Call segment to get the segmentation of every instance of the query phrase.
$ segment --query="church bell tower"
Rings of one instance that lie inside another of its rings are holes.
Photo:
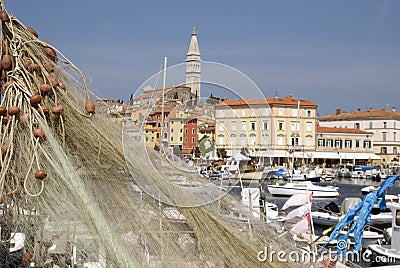
[[[200,98],[200,93],[201,71],[201,56],[197,39],[196,27],[193,27],[192,32],[190,43],[188,51],[186,58],[186,86],[191,87],[191,92],[198,98]]]

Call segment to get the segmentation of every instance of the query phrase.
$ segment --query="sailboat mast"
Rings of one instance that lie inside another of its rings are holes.
[[[163,80],[162,97],[162,106],[161,125],[160,142],[161,147],[160,151],[162,152],[163,148],[163,144],[164,128],[164,98],[166,86],[166,70],[167,62],[167,58],[165,55],[164,60],[164,65]]]
[[[297,134],[298,128],[298,124],[299,124],[298,120],[299,118],[300,100],[298,100],[297,111],[296,120],[295,131],[296,133],[294,137],[293,144],[292,162],[292,180],[293,178],[295,169],[294,166],[295,151],[296,147],[296,138],[300,137],[299,136],[298,132]],[[297,140],[297,145],[298,143],[298,138]]]

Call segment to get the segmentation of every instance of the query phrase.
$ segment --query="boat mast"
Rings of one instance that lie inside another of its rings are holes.
[[[161,147],[160,149],[161,154],[163,150],[163,145],[164,127],[164,97],[166,86],[166,70],[167,62],[167,58],[165,55],[164,60],[164,67],[163,80],[162,97],[162,112],[161,125],[160,142]]]
[[[292,172],[291,176],[293,180],[293,178],[295,169],[294,166],[294,156],[296,145],[296,136],[298,139],[299,135],[299,134],[296,133],[294,137],[293,144],[292,161]],[[298,129],[298,124],[299,114],[300,104],[300,100],[298,100],[297,110],[296,121],[295,130],[297,133]]]

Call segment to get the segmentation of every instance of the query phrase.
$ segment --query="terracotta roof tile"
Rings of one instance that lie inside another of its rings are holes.
[[[280,98],[275,98],[255,99],[242,100],[244,99],[237,100],[226,100],[216,105],[217,106],[241,106],[258,105],[262,104],[275,105],[282,105],[297,106],[298,104],[299,99],[294,98],[290,96],[286,96],[288,97]],[[309,100],[300,100],[300,106],[310,106],[317,107],[317,105],[311,101]]]
[[[319,133],[338,133],[357,134],[374,134],[371,132],[369,132],[358,129],[352,128],[339,128],[329,127],[317,126],[316,128],[316,132]]]
[[[344,111],[338,114],[334,113],[333,114],[329,114],[320,118],[321,120],[338,119],[348,119],[363,118],[384,117],[400,117],[400,111],[387,110],[383,109],[381,110],[372,110],[362,111],[346,112]]]

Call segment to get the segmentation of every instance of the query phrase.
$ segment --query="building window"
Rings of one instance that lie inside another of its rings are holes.
[[[360,148],[360,140],[356,140],[355,142],[355,146],[356,148]]]
[[[397,132],[393,132],[393,141],[396,141],[397,137],[395,136],[397,136]]]
[[[369,128],[372,129],[373,127],[373,122],[369,122]]]
[[[382,132],[382,140],[385,141],[387,140],[387,132]]]
[[[300,123],[298,122],[291,122],[291,131],[299,131],[300,127]]]
[[[327,144],[326,146],[329,147],[333,147],[333,140],[331,139],[327,139],[326,145]]]
[[[171,142],[173,142],[173,136],[171,136]]]
[[[381,147],[381,154],[387,154],[387,147]]]
[[[266,108],[264,110],[264,115],[267,116],[269,115],[269,110],[270,109]]]
[[[236,122],[232,122],[231,125],[231,127],[232,131],[236,131]]]
[[[393,147],[393,154],[396,155],[397,153],[397,147]]]
[[[262,141],[264,145],[267,145],[268,143],[268,136],[267,135],[263,135],[262,137]]]
[[[195,134],[195,130],[196,129],[192,128],[192,134]]]
[[[281,107],[278,111],[278,115],[281,116],[283,116],[283,110]]]
[[[299,145],[299,138],[297,137],[291,137],[291,145],[295,146]]]
[[[185,138],[185,143],[188,143],[188,138]]]
[[[371,142],[369,140],[365,140],[364,143],[364,148],[371,148]]]
[[[306,140],[306,146],[312,146],[312,137],[307,137]]]
[[[220,110],[219,112],[219,116],[222,117],[226,116],[225,115],[225,110]]]
[[[171,133],[175,132],[173,130],[175,129],[171,128],[170,131]]]
[[[181,127],[180,129],[180,133],[182,133],[183,129]]]
[[[241,130],[244,131],[246,130],[246,122],[241,122]]]
[[[321,147],[325,147],[325,139],[318,139],[318,146]]]
[[[336,141],[335,139],[335,146],[336,148],[340,148],[341,150],[342,146],[342,140],[341,139],[337,139]]]
[[[306,130],[307,132],[311,132],[312,130],[312,123],[309,123],[309,121],[306,125]]]
[[[278,130],[284,130],[283,126],[283,122],[278,122]]]
[[[236,135],[231,135],[231,140],[232,146],[235,146],[237,143],[236,139]]]
[[[196,138],[192,137],[192,143],[195,143],[195,139]]]
[[[256,143],[256,136],[254,135],[250,135],[250,145],[255,145]]]
[[[256,122],[251,122],[251,130],[254,131],[256,130]]]
[[[261,130],[268,130],[268,122],[263,122],[263,129]]]
[[[352,148],[352,141],[350,140],[345,140],[345,148]]]
[[[360,129],[360,123],[355,123],[354,126],[355,129]]]
[[[296,122],[291,122],[291,131],[296,131]]]
[[[180,141],[182,142],[182,139],[184,138],[180,137]]]
[[[246,116],[246,110],[244,109],[242,109],[242,116]]]
[[[385,128],[386,130],[387,126],[387,122],[383,122],[383,128]]]
[[[241,141],[241,144],[242,146],[246,145],[246,136],[242,136],[240,137]]]
[[[186,127],[185,129],[185,134],[189,133],[188,132],[188,129]]]
[[[161,126],[161,122],[158,122],[157,125],[160,129]]]
[[[307,117],[312,117],[312,114],[311,110],[307,110]]]
[[[298,115],[298,110],[296,109],[292,109],[292,115],[293,117],[297,117]]]

